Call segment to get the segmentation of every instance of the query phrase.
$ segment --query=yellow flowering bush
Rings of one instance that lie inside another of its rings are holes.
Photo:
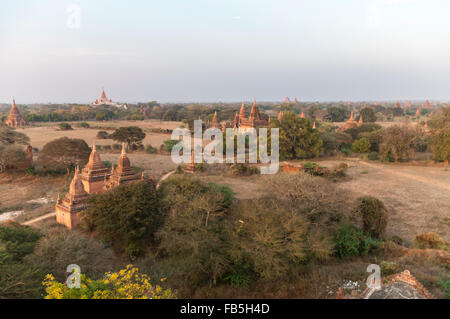
[[[83,273],[81,276],[81,288],[68,288],[65,283],[60,283],[50,274],[47,275],[42,283],[45,287],[46,299],[169,299],[176,298],[175,293],[170,289],[164,289],[159,285],[153,286],[148,275],[140,273],[138,268],[128,264],[126,268],[114,273],[109,272],[105,274],[105,279],[95,280],[87,278]],[[160,280],[163,282],[165,278]]]

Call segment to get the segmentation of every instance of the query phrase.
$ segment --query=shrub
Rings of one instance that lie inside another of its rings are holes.
[[[25,145],[29,144],[29,137],[23,133],[17,131],[11,128],[7,127],[0,127],[0,145],[3,144],[7,145],[12,144],[20,144]]]
[[[259,168],[254,166],[251,166],[245,163],[234,163],[236,164],[232,164],[230,168],[233,175],[246,176],[247,176],[259,173]]]
[[[96,239],[89,237],[83,236],[76,232],[58,228],[49,232],[37,242],[33,253],[26,257],[26,261],[32,264],[37,265],[46,273],[53,273],[58,280],[63,280],[67,277],[66,268],[69,264],[76,264],[80,266],[83,271],[90,276],[99,276],[109,269],[114,262],[114,255],[112,250],[107,248]]]
[[[127,256],[132,259],[144,252],[145,245],[152,241],[154,234],[162,224],[162,215],[156,191],[152,183],[142,183],[121,186],[106,193],[93,195],[89,199],[89,208],[82,213],[84,227],[88,229],[94,229],[110,243],[115,244],[128,252],[133,252]]]
[[[26,154],[22,147],[17,145],[9,145],[3,148],[0,144],[0,173],[7,169],[16,168],[22,168],[26,160]]]
[[[335,246],[335,250],[338,256],[342,258],[350,256],[363,256],[369,254],[379,246],[379,242],[375,239],[371,238],[370,236],[364,235],[364,233],[353,226],[344,225],[336,231],[334,239]]]
[[[441,279],[439,282],[439,284],[442,290],[444,291],[446,298],[450,299],[450,274],[448,274],[447,277],[447,279]]]
[[[162,149],[170,153],[171,152],[173,147],[181,141],[177,140],[166,140],[162,143],[164,144],[161,146]]]
[[[112,145],[113,150],[121,150],[122,146],[119,144],[116,143]]]
[[[372,237],[377,238],[382,238],[387,226],[388,220],[388,212],[383,202],[376,198],[371,196],[366,196],[359,199],[359,204],[357,210],[361,214],[364,233]]]
[[[363,235],[361,231],[359,231],[356,227],[352,226],[344,226],[337,231],[334,239],[335,243],[335,249],[339,257],[343,258],[349,256],[360,256],[360,239]]]
[[[377,160],[378,156],[378,153],[376,152],[370,152],[368,155],[368,159],[373,161]]]
[[[380,265],[381,271],[381,275],[383,276],[387,276],[392,275],[398,272],[399,272],[399,267],[397,263],[395,262],[391,262],[381,261]]]
[[[62,130],[71,130],[73,129],[69,123],[66,123],[64,122],[59,124],[59,129]]]
[[[437,233],[431,232],[427,233],[424,233],[415,235],[414,238],[414,244],[417,248],[424,249],[442,249],[444,250],[448,248],[448,243],[440,237]]]
[[[111,137],[109,133],[105,131],[98,131],[96,137],[98,139],[110,139]]]
[[[346,156],[350,156],[352,153],[352,149],[351,145],[348,145],[344,144],[340,147],[340,151]]]
[[[369,141],[365,138],[362,138],[355,141],[352,146],[352,151],[358,153],[365,153],[370,151],[371,145]]]
[[[80,127],[84,128],[88,128],[91,126],[86,122],[81,122],[77,125]]]
[[[151,145],[149,143],[147,146],[146,144],[145,151],[149,154],[153,154],[157,152],[157,149]]]
[[[390,240],[396,244],[400,246],[402,246],[404,243],[403,239],[400,237],[396,235],[392,236]]]

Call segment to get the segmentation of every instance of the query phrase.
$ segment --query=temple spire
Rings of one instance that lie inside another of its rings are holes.
[[[241,119],[245,119],[246,118],[246,114],[245,107],[244,103],[242,103],[239,114],[239,118]]]

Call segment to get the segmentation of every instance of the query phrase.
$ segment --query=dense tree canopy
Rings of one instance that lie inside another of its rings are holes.
[[[345,121],[349,118],[350,114],[350,112],[346,109],[342,107],[338,107],[332,106],[327,109],[327,114],[326,119],[331,122],[341,122]]]
[[[374,110],[371,108],[366,108],[368,107],[361,109],[360,114],[360,115],[365,123],[374,122],[376,121],[376,118]]]
[[[439,161],[450,161],[450,106],[446,106],[448,107],[443,108],[436,114],[432,118],[429,122],[429,126],[431,131],[430,147],[432,151],[433,155],[433,159]]]
[[[140,127],[134,126],[131,126],[127,127],[121,127],[117,129],[111,134],[111,138],[116,141],[124,143],[127,143],[129,147],[131,147],[135,145],[140,145],[142,144],[142,140],[144,139],[146,135]]]
[[[275,120],[271,122],[271,127],[279,127],[279,134],[280,156],[285,159],[296,159],[309,158],[317,156],[323,151],[323,142],[321,139],[317,130],[313,129],[309,120],[301,117],[292,112],[289,111],[284,113],[282,121]]]
[[[83,167],[88,161],[91,149],[83,139],[72,139],[67,137],[63,137],[47,143],[39,153],[37,165],[39,169],[51,171],[60,171],[68,168],[70,169],[77,165]]]
[[[103,194],[92,195],[89,199],[89,208],[83,214],[83,220],[85,228],[90,229],[95,229],[106,240],[110,243],[125,249],[126,254],[130,257],[133,258],[145,251],[146,245],[150,243],[154,234],[160,226],[162,221],[162,215],[159,202],[154,185],[151,183],[141,183],[121,186]]]

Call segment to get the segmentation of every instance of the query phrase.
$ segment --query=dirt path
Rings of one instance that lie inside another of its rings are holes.
[[[32,225],[37,222],[48,218],[56,216],[56,212],[53,212],[36,218],[22,223],[22,225],[28,226]]]

